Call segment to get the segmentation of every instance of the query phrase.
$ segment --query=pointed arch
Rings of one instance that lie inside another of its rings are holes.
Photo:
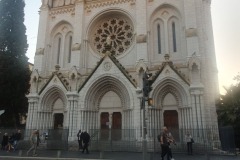
[[[91,86],[86,94],[85,107],[86,108],[93,110],[98,110],[100,105],[100,103],[103,97],[107,92],[112,91],[118,95],[121,101],[122,108],[126,108],[125,109],[130,107],[130,97],[127,89],[122,82],[117,79],[113,77],[108,76],[104,76],[98,80],[92,85]]]
[[[187,98],[188,96],[186,91],[183,87],[183,86],[173,79],[169,78],[168,78],[161,81],[159,81],[154,90],[152,94],[153,99],[155,104],[154,104],[157,108],[161,108],[164,106],[163,101],[164,103],[164,98],[169,94],[170,94],[175,98],[177,107],[184,107],[188,106],[188,102]]]
[[[47,90],[43,96],[42,99],[41,109],[40,110],[44,111],[48,111],[52,112],[53,111],[53,107],[55,103],[58,99],[60,99],[65,107],[64,106],[64,110],[66,108],[67,100],[67,99],[64,93],[60,88],[56,86],[53,86]]]

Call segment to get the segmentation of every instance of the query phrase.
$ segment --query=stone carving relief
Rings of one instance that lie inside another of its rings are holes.
[[[75,43],[72,47],[72,51],[76,51],[81,49],[81,44],[79,43]]]
[[[136,42],[139,43],[146,43],[147,41],[147,36],[142,34],[140,35],[138,35],[136,39]]]
[[[105,71],[109,71],[111,69],[112,65],[112,63],[110,62],[105,62],[103,66],[103,68]]]
[[[35,55],[44,55],[44,48],[38,48],[35,53]]]
[[[67,5],[71,5],[75,4],[75,1],[77,0],[42,0],[42,5],[45,6],[47,5],[52,8],[59,7]]]
[[[186,30],[186,37],[194,37],[198,35],[197,33],[197,29],[195,28],[190,28]]]

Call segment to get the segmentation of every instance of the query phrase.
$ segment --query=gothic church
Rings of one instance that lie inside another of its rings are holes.
[[[152,90],[149,95],[153,100],[153,106],[146,106],[146,124],[148,132],[147,137],[151,140],[151,130],[160,130],[165,125],[177,131],[183,129],[200,129],[212,126],[217,126],[217,118],[215,100],[218,94],[218,82],[211,17],[211,0],[42,0],[39,15],[40,13],[38,36],[34,64],[34,69],[31,76],[31,88],[28,96],[29,106],[26,128],[43,130],[52,129],[68,129],[68,139],[73,142],[77,139],[76,134],[80,128],[88,131],[104,129],[111,130],[135,130],[132,138],[142,140],[143,114],[141,107],[142,89],[143,85],[142,78],[144,72],[152,73]],[[121,134],[118,139],[125,137]],[[111,48],[106,48],[107,44]]]

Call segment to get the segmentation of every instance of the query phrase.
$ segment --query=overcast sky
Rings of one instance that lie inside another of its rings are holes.
[[[219,77],[219,85],[221,93],[224,93],[222,86],[226,86],[227,87],[234,83],[233,78],[236,75],[240,72],[240,12],[240,0],[212,0],[212,15],[214,35],[216,56],[217,57],[217,61]],[[26,5],[25,8],[25,24],[27,28],[27,32],[29,48],[28,47],[27,55],[29,58],[29,62],[34,63],[34,55],[36,48],[37,35],[38,27],[39,16],[38,14],[39,8],[41,4],[41,0],[25,0]]]

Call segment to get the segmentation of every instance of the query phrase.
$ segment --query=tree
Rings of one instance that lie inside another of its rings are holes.
[[[30,75],[30,71],[28,65],[28,59],[25,54],[27,50],[28,44],[27,46],[26,28],[24,24],[24,10],[25,4],[24,0],[0,0],[0,78],[0,110],[4,109],[5,113],[0,117],[0,122],[1,126],[8,126],[6,127],[15,126],[19,126],[19,114],[22,114],[27,111],[27,104],[28,104],[26,96],[29,90],[30,85],[29,83]]]
[[[234,77],[234,81],[235,79],[237,83],[233,85],[232,84],[229,88],[225,88],[226,92],[226,94],[220,96],[220,100],[217,103],[217,109],[219,125],[222,126],[232,126],[234,129],[236,137],[235,135],[236,146],[240,146],[240,141],[239,137],[240,135],[236,135],[239,133],[240,129],[240,75],[238,75]]]

